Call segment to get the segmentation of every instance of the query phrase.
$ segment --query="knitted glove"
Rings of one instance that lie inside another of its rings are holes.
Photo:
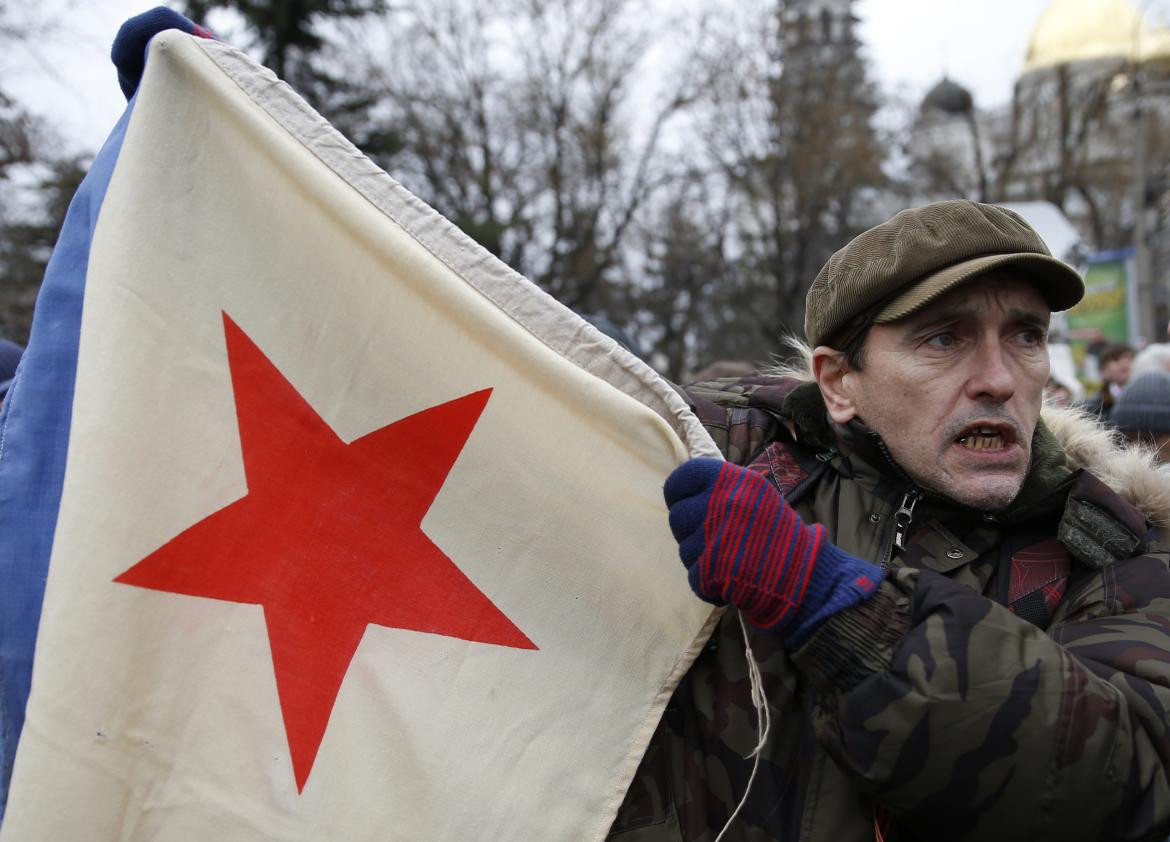
[[[731,603],[757,628],[777,633],[788,648],[799,647],[826,618],[871,596],[885,575],[883,569],[846,553],[827,541],[822,525],[805,525],[764,475],[721,460],[700,458],[685,462],[670,475],[664,487],[671,527],[692,588],[699,597],[716,604]]]
[[[146,49],[151,38],[160,32],[169,29],[178,29],[188,34],[214,39],[214,34],[173,10],[160,6],[129,19],[120,27],[111,50],[111,58],[117,69],[119,84],[128,101],[134,95],[144,70]]]

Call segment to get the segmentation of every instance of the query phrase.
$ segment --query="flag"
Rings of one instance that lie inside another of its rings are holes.
[[[659,489],[674,464],[717,451],[677,394],[648,367],[499,262],[369,162],[271,74],[223,44],[168,31],[153,39],[142,84],[73,203],[41,294],[28,353],[0,418],[0,676],[3,680],[4,756],[12,774],[0,840],[603,839],[674,686],[711,631],[714,610],[691,595],[678,563]]]

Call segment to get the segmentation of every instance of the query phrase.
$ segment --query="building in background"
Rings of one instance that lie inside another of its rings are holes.
[[[1073,223],[1083,242],[1083,253],[1058,256],[1080,262],[1100,253],[1118,254],[1132,248],[1129,264],[1135,287],[1130,342],[1164,341],[1170,310],[1170,111],[1170,30],[1149,23],[1135,0],[1054,0],[1036,24],[1010,105],[991,112],[980,111],[960,83],[945,78],[924,98],[908,144],[908,157],[924,200],[957,194],[1000,203],[1048,202]]]
[[[844,44],[853,43],[857,37],[855,30],[858,20],[853,10],[854,0],[787,0],[780,3],[778,10],[780,25],[779,32],[784,40],[790,56],[799,57],[802,52],[814,50],[830,56]]]
[[[909,135],[908,151],[914,184],[923,193],[915,198],[920,202],[946,199],[962,196],[982,201],[991,200],[988,166],[995,151],[990,115],[977,110],[969,89],[945,75],[924,97],[914,116]]]

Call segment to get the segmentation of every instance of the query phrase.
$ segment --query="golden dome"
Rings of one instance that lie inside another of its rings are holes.
[[[1114,58],[1143,62],[1154,60],[1165,61],[1170,59],[1170,30],[1149,25],[1144,19],[1137,3],[1132,0],[1054,0],[1041,16],[1033,32],[1025,62],[1025,72],[1049,66],[1091,59]]]

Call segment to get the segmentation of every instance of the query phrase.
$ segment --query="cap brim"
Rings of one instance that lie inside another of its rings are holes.
[[[1044,297],[1052,311],[1066,310],[1080,301],[1084,294],[1084,283],[1079,273],[1067,264],[1051,256],[1034,253],[1013,253],[982,256],[946,267],[911,284],[884,307],[873,320],[877,323],[892,322],[912,314],[952,289],[994,269],[1009,267],[1020,270],[1020,279],[1034,285]]]

